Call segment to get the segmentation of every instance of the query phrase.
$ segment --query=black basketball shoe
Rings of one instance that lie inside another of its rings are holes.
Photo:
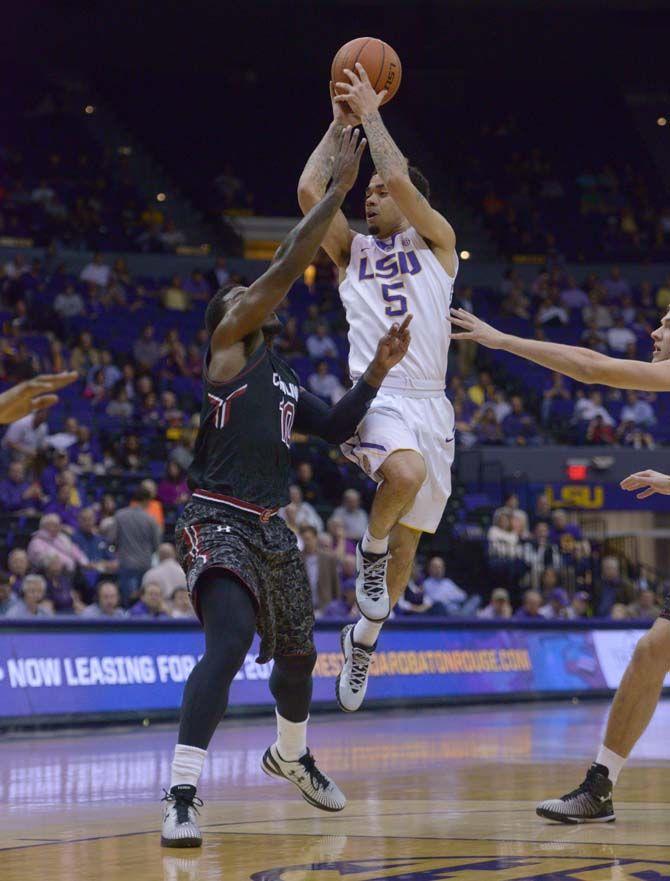
[[[612,798],[613,787],[608,775],[608,768],[594,762],[589,769],[583,783],[575,790],[557,799],[550,799],[539,804],[536,809],[537,816],[568,824],[576,824],[596,822],[607,823],[616,821]]]

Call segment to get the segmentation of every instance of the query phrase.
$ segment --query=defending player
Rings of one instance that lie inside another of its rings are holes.
[[[435,533],[451,491],[451,469],[454,453],[454,414],[444,390],[450,337],[448,315],[458,263],[454,232],[450,224],[429,205],[429,184],[420,172],[409,166],[384,125],[378,108],[385,93],[376,94],[360,64],[356,73],[347,71],[350,83],[331,86],[334,121],[308,161],[299,182],[298,195],[302,211],[308,211],[322,195],[328,181],[329,156],[344,125],[362,122],[376,170],[367,187],[365,205],[369,236],[360,235],[351,230],[342,212],[338,212],[322,245],[339,268],[340,292],[349,325],[349,367],[352,380],[360,376],[371,354],[374,340],[390,318],[400,318],[410,311],[414,314],[412,352],[390,373],[371,409],[342,451],[379,483],[365,536],[357,548],[356,598],[362,618],[342,631],[344,663],[336,688],[338,702],[345,711],[356,711],[364,700],[371,657],[383,624],[408,583],[421,532]]]
[[[584,780],[575,790],[560,798],[547,800],[537,807],[537,815],[566,823],[610,822],[615,820],[612,791],[626,759],[651,720],[659,699],[663,681],[670,667],[670,595],[667,595],[660,617],[638,643],[614,699],[604,740]],[[464,330],[451,338],[475,341],[489,348],[504,350],[566,375],[580,382],[607,385],[615,388],[658,392],[670,390],[670,311],[664,316],[659,327],[650,334],[654,344],[651,363],[612,358],[585,348],[519,338],[502,333],[464,310],[452,310],[452,322]],[[622,489],[629,491],[642,490],[636,497],[642,500],[656,493],[670,494],[670,476],[647,470],[635,473],[622,481]]]
[[[288,500],[291,429],[338,443],[351,434],[389,370],[404,356],[409,343],[408,320],[384,332],[366,372],[333,409],[300,387],[296,374],[266,346],[263,338],[282,328],[273,311],[310,263],[334,215],[355,180],[365,140],[357,147],[358,133],[346,128],[334,153],[332,184],[321,201],[286,238],[269,269],[248,288],[230,286],[222,289],[210,300],[205,317],[211,343],[205,360],[202,417],[188,482],[194,493],[176,527],[177,548],[194,606],[205,629],[206,650],[185,684],[180,726],[162,829],[162,845],[173,847],[198,847],[202,841],[197,822],[196,790],[210,740],[226,709],[230,684],[245,660],[256,629],[262,638],[258,662],[275,661],[269,683],[277,708],[277,741],[262,756],[263,771],[296,784],[307,803],[327,811],[342,811],[346,801],[341,791],[317,766],[305,742],[315,658],[311,591],[295,537],[276,513]]]

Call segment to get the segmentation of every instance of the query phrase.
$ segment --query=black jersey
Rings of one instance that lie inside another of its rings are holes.
[[[227,382],[217,383],[208,378],[209,353],[206,358],[203,373],[204,388],[200,427],[195,444],[194,459],[188,473],[188,482],[191,490],[202,489],[209,493],[242,500],[267,510],[287,504],[290,472],[290,442],[299,396],[299,380],[294,371],[263,344],[250,358],[242,371]]]

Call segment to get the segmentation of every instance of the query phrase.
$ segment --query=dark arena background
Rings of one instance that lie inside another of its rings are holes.
[[[409,583],[378,640],[364,707],[346,716],[336,707],[335,684],[342,664],[340,630],[355,619],[356,545],[365,532],[377,485],[334,446],[309,435],[293,435],[290,501],[279,513],[296,536],[312,589],[317,657],[308,745],[349,798],[342,813],[322,814],[260,768],[276,727],[268,664],[258,665],[256,640],[231,686],[229,709],[209,748],[200,783],[202,848],[161,848],[162,788],[168,786],[183,687],[205,647],[175,551],[175,525],[191,494],[186,479],[199,426],[207,303],[223,284],[249,285],[261,275],[300,216],[296,186],[306,161],[332,119],[328,87],[331,60],[342,43],[365,34],[388,42],[402,59],[402,85],[380,115],[400,149],[431,180],[431,203],[454,227],[460,264],[451,303],[521,340],[560,343],[630,364],[670,357],[662,321],[670,306],[670,9],[666,2],[481,0],[434,2],[65,3],[8,3],[0,44],[0,392],[41,374],[77,373],[48,410],[2,421],[0,447],[0,880],[157,881],[365,881],[451,879],[615,881],[670,878],[670,713],[664,697],[645,731],[670,663],[670,627],[663,611],[670,585],[669,379],[652,391],[612,388],[606,370],[581,382],[499,348],[453,341],[445,384],[457,430],[451,496],[435,534],[423,533]],[[349,389],[347,324],[335,265],[321,249],[277,310],[284,328],[272,345],[309,389],[331,406]],[[633,749],[614,790],[616,823],[564,825],[535,814],[537,804],[575,789],[605,741],[612,752]],[[354,230],[367,234],[363,203],[373,167],[369,149],[343,209]],[[626,669],[632,701],[617,716],[619,741],[604,733],[612,700]],[[650,469],[657,492],[642,500],[619,486],[630,474]]]

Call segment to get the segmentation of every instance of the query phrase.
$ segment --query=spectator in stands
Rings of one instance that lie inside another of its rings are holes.
[[[516,445],[520,446],[535,445],[540,442],[534,417],[524,411],[523,402],[520,396],[516,395],[511,398],[512,411],[505,418],[502,424],[502,428],[508,445]]]
[[[480,596],[468,596],[466,592],[456,585],[454,581],[446,576],[446,569],[444,559],[436,555],[428,562],[428,575],[423,584],[423,589],[427,597],[431,599],[434,604],[440,603],[448,615],[465,616],[474,615],[480,601]]]
[[[629,284],[622,276],[620,266],[613,266],[608,277],[603,281],[602,285],[606,293],[609,300],[613,301],[617,301],[630,294],[631,289]]]
[[[171,595],[171,601],[172,605],[169,613],[171,618],[178,619],[196,619],[196,615],[191,603],[187,587],[183,586],[174,589]]]
[[[73,541],[87,557],[91,567],[83,571],[83,575],[87,582],[89,594],[93,592],[98,581],[100,574],[110,575],[118,572],[118,562],[109,544],[100,532],[96,525],[95,510],[91,507],[81,509],[78,518],[78,526],[73,535]]]
[[[6,613],[5,618],[10,619],[22,619],[34,617],[43,617],[53,615],[51,609],[43,605],[46,592],[46,581],[41,575],[29,574],[24,581],[22,598],[17,601]]]
[[[355,579],[348,578],[342,582],[339,597],[328,604],[323,611],[321,617],[326,618],[335,618],[339,619],[358,618],[358,610],[356,604]],[[354,559],[354,569],[355,567],[355,557]]]
[[[570,603],[567,592],[562,588],[556,587],[547,594],[547,602],[539,610],[540,614],[543,618],[551,620],[556,619],[567,619],[570,617],[569,612]]]
[[[632,619],[649,621],[654,620],[661,614],[661,608],[657,602],[655,594],[653,590],[647,588],[640,591],[636,600],[628,606],[629,615]]]
[[[72,284],[68,284],[65,290],[58,294],[54,300],[53,309],[62,319],[67,320],[84,314],[85,308],[83,299]]]
[[[514,614],[513,618],[521,620],[544,620],[540,613],[540,609],[542,605],[542,598],[539,592],[532,590],[528,590],[524,592],[522,605]]]
[[[106,407],[105,412],[107,416],[127,421],[133,416],[134,408],[128,397],[128,392],[125,385],[118,385],[113,394],[113,398]]]
[[[449,614],[447,608],[440,602],[435,602],[426,594],[424,581],[419,570],[419,566],[415,563],[414,571],[403,594],[395,607],[394,612],[405,615],[428,615],[445,616]]]
[[[497,445],[503,443],[503,435],[494,410],[491,408],[482,408],[479,413],[473,420],[477,442],[483,445]]]
[[[309,376],[308,381],[308,386],[311,391],[323,399],[326,403],[336,404],[346,392],[339,380],[330,370],[326,361],[320,361],[317,365],[316,371]]]
[[[55,614],[78,614],[85,608],[79,593],[75,589],[72,574],[66,571],[63,560],[55,555],[46,559],[43,571],[46,582],[46,599],[50,604]]]
[[[20,514],[33,513],[42,508],[47,500],[47,496],[43,492],[41,487],[37,481],[27,479],[23,462],[17,460],[9,463],[8,477],[0,481],[0,497],[4,511]]]
[[[670,308],[670,275],[668,275],[663,283],[656,292],[656,304],[659,310],[665,312]]]
[[[478,612],[478,617],[485,619],[508,619],[512,617],[512,607],[510,601],[509,592],[503,588],[497,588],[492,592],[491,599],[488,605]]]
[[[307,337],[306,344],[307,350],[309,355],[316,360],[327,358],[338,358],[338,351],[334,341],[328,333],[328,327],[326,323],[322,321],[316,327],[315,333]]]
[[[7,429],[2,439],[1,446],[14,456],[20,458],[32,458],[37,453],[44,449],[49,432],[47,413],[43,410],[39,410],[12,423]]]
[[[99,350],[94,346],[92,334],[88,331],[83,331],[80,335],[78,345],[72,350],[71,359],[71,368],[79,373],[81,377],[85,379],[91,368],[100,366],[101,359]]]
[[[206,273],[205,277],[212,291],[216,292],[230,281],[230,274],[228,270],[225,257],[219,256],[216,260],[214,267]]]
[[[559,544],[562,535],[567,532],[573,535],[576,541],[580,541],[582,538],[581,530],[577,524],[569,522],[568,516],[566,511],[562,509],[555,509],[552,514],[552,527],[550,536],[552,543]]]
[[[189,276],[183,284],[183,288],[194,300],[207,301],[211,294],[210,287],[207,280],[199,269],[194,268]]]
[[[157,499],[157,486],[154,480],[148,478],[142,481],[141,486],[150,496],[150,500],[146,508],[146,512],[156,521],[162,533],[164,529],[165,519],[162,503]]]
[[[163,290],[161,297],[161,302],[165,309],[173,311],[185,312],[190,309],[192,300],[191,293],[187,291],[180,275],[174,275],[171,280],[170,284]]]
[[[602,290],[598,288],[594,288],[591,292],[589,298],[589,305],[582,310],[582,317],[585,325],[592,325],[598,330],[606,330],[613,326],[613,320],[611,310],[603,304],[604,294]]]
[[[77,428],[77,439],[75,444],[68,448],[68,455],[72,469],[76,473],[90,473],[96,471],[102,460],[102,456],[98,440],[92,436],[91,430],[88,425],[79,425]]]
[[[332,539],[332,550],[339,562],[342,563],[346,555],[355,555],[356,542],[346,538],[344,522],[339,517],[331,516],[328,521],[327,526],[328,532]]]
[[[601,417],[604,424],[614,426],[614,420],[607,410],[603,407],[602,395],[599,391],[595,390],[588,393],[588,397],[579,397],[575,405],[573,420],[578,422],[592,423],[597,417]]]
[[[616,437],[614,429],[612,425],[606,423],[601,415],[597,415],[588,425],[585,439],[588,444],[599,445],[609,445],[616,443]]]
[[[139,588],[143,574],[151,567],[151,558],[160,545],[161,532],[157,522],[146,512],[152,496],[141,486],[135,492],[133,496],[134,505],[130,505],[116,512],[111,521],[108,537],[116,546],[119,563],[119,585],[123,605],[126,605],[132,596]]]
[[[578,286],[573,276],[568,276],[565,289],[561,291],[560,300],[562,306],[568,310],[583,310],[589,303],[589,298],[585,291]]]
[[[595,613],[597,617],[604,618],[609,616],[615,604],[631,605],[635,598],[635,591],[630,581],[622,576],[620,570],[620,564],[618,558],[613,556],[607,556],[602,559],[600,577],[596,579],[593,592]]]
[[[62,529],[60,518],[56,513],[44,515],[40,520],[38,531],[32,536],[27,549],[28,557],[33,566],[44,569],[49,558],[56,555],[63,563],[65,571],[69,573],[74,572],[77,566],[87,567],[89,562],[87,557]]]
[[[540,307],[537,313],[536,322],[544,326],[557,326],[566,325],[569,319],[567,310],[560,304],[560,295],[558,289],[553,289],[545,301]]]
[[[111,581],[101,581],[97,588],[95,602],[83,609],[81,617],[102,620],[108,619],[111,620],[124,618],[126,614],[120,606],[120,595],[117,585]]]
[[[141,471],[144,466],[145,461],[139,438],[134,434],[124,435],[116,454],[116,460],[119,467],[122,471],[131,472],[136,472]]]
[[[158,549],[158,564],[150,568],[143,576],[142,581],[143,585],[150,582],[158,584],[161,588],[162,594],[165,600],[169,599],[177,588],[186,588],[186,577],[184,571],[177,561],[175,546],[169,543],[162,543]]]
[[[147,370],[151,370],[161,357],[161,346],[155,338],[155,327],[151,324],[146,324],[139,339],[136,340],[133,346],[133,355],[139,367]]]
[[[18,596],[13,592],[9,574],[0,570],[0,618],[6,616],[11,609],[18,603]]]
[[[487,538],[490,554],[496,557],[510,558],[516,555],[516,550],[519,540],[518,534],[512,528],[510,513],[505,509],[500,509],[495,512],[492,526],[488,529]]]
[[[572,601],[567,610],[567,618],[573,620],[582,620],[588,618],[590,614],[590,596],[588,592],[584,591],[578,591],[573,597]]]
[[[312,526],[304,526],[299,533],[302,544],[302,556],[311,588],[314,607],[315,611],[322,612],[334,600],[338,598],[340,590],[336,559],[332,553],[318,550],[317,533]]]
[[[72,504],[71,497],[72,490],[70,485],[63,483],[58,487],[55,498],[48,503],[45,508],[45,513],[54,513],[58,515],[60,519],[62,527],[65,531],[73,532],[78,526],[79,515],[81,510],[81,505]]]
[[[368,522],[368,515],[361,505],[361,493],[354,489],[347,489],[342,496],[342,504],[334,510],[333,516],[342,521],[344,528],[346,538],[357,542],[361,540],[367,528]]]
[[[91,282],[102,288],[106,288],[110,280],[111,268],[105,263],[101,253],[95,253],[91,262],[86,265],[80,274],[80,279],[85,282]]]
[[[15,595],[21,596],[23,581],[29,570],[30,566],[28,556],[25,550],[21,548],[13,548],[8,557],[9,582]]]
[[[128,616],[134,618],[142,618],[163,619],[169,617],[166,604],[163,599],[162,591],[160,585],[153,582],[148,582],[142,585],[140,595],[140,599],[128,610]]]
[[[531,525],[534,529],[539,522],[550,524],[553,522],[552,507],[549,499],[546,494],[541,494],[537,497]]]
[[[543,398],[541,416],[543,425],[548,424],[555,407],[558,402],[571,400],[571,394],[567,384],[567,380],[562,374],[554,372],[551,377],[551,385],[543,393]]]
[[[629,346],[637,344],[637,339],[635,333],[626,324],[623,316],[620,314],[615,317],[613,326],[607,330],[607,343],[610,350],[613,355],[618,356],[624,354]]]
[[[305,347],[303,339],[300,333],[297,320],[295,316],[291,316],[286,321],[280,335],[275,340],[275,348],[281,356],[287,359],[302,355],[305,351]]]
[[[289,487],[289,504],[281,509],[280,508],[279,515],[294,532],[299,532],[303,526],[312,526],[319,533],[323,532],[324,526],[323,521],[312,505],[304,501],[302,496],[302,492],[299,486],[294,484]]]
[[[656,423],[656,418],[653,409],[648,401],[641,399],[636,391],[628,391],[626,394],[626,405],[622,408],[620,416],[622,422],[630,421],[644,428],[652,428]]]
[[[171,509],[175,509],[187,502],[191,494],[183,471],[175,461],[168,461],[165,476],[158,485],[157,494],[158,498],[165,508]]]

